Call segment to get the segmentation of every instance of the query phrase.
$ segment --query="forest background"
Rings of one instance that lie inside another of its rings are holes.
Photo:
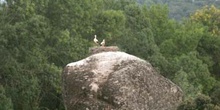
[[[0,2],[0,100],[0,110],[64,110],[63,102],[61,94],[61,75],[63,67],[67,64],[85,58],[88,54],[89,47],[93,47],[93,40],[95,33],[100,40],[106,39],[106,45],[116,45],[126,52],[144,59],[150,62],[159,73],[171,80],[181,87],[184,93],[184,102],[179,106],[178,110],[220,110],[220,8],[220,1],[216,0],[119,0],[6,0]]]

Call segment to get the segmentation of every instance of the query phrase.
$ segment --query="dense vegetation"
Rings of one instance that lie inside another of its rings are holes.
[[[214,5],[219,8],[220,4],[220,0],[137,0],[139,3],[148,5],[157,4],[163,4],[168,6],[169,10],[169,17],[171,18],[179,21],[186,17],[189,17],[191,13],[195,12],[198,9],[203,7],[207,5],[207,6]]]
[[[109,45],[117,45],[124,51],[142,58],[149,61],[162,75],[170,79],[181,87],[185,95],[184,100],[178,110],[220,110],[220,16],[220,9],[214,6],[204,7],[194,13],[189,17],[180,23],[169,18],[168,7],[163,5],[141,5],[132,0],[32,0],[6,0],[6,3],[0,5],[0,101],[0,110],[47,110],[64,109],[61,93],[61,75],[62,69],[67,63],[79,60],[87,56],[89,47],[93,46],[92,40],[95,33],[101,41],[104,37]]]

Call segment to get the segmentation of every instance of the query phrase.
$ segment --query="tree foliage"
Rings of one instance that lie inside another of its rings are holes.
[[[178,107],[178,110],[220,110],[220,107],[217,105],[212,104],[211,101],[212,101],[210,97],[205,95],[199,94],[194,100],[192,99],[188,100],[182,104]]]
[[[209,7],[207,6],[204,7],[200,10],[198,10],[190,17],[192,21],[201,23],[202,24],[208,27],[208,31],[212,33],[212,35],[220,35],[220,10],[218,9],[213,5]]]
[[[149,6],[156,4],[160,4],[167,5],[169,10],[169,17],[176,20],[181,21],[182,19],[190,17],[190,15],[196,11],[197,10],[205,6],[209,6],[214,5],[214,6],[219,8],[220,4],[220,1],[218,0],[136,0],[141,4],[145,4]]]
[[[0,87],[0,99],[1,97],[0,104],[0,109],[3,110],[13,110],[13,106],[11,100],[11,99],[12,98],[8,97],[7,96],[5,89],[1,84]]]

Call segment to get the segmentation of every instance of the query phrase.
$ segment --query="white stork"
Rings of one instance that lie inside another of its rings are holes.
[[[95,43],[96,44],[100,45],[98,43],[97,35],[94,35],[94,39],[93,40]]]
[[[103,39],[102,43],[101,41],[101,46],[103,46],[104,48],[105,44],[105,39]]]

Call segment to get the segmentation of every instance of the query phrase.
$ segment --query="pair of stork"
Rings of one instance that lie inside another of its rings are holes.
[[[94,40],[92,40],[96,43],[95,44],[99,45],[99,42],[97,38],[97,35],[94,35]],[[105,39],[102,39],[104,40],[100,43],[102,47],[103,46],[104,48],[105,44]]]

